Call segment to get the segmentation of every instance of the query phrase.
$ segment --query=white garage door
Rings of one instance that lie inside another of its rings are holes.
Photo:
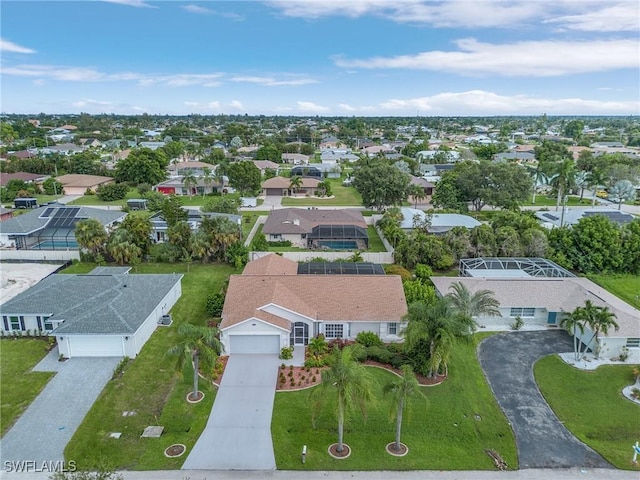
[[[230,349],[232,354],[280,354],[280,335],[230,335],[231,347]]]
[[[69,336],[69,352],[70,357],[103,357],[124,356],[123,338],[120,336],[104,336],[93,335],[91,336]]]

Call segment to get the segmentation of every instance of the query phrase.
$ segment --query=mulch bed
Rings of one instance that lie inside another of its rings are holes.
[[[175,444],[166,448],[164,452],[166,457],[178,457],[182,455],[185,451],[186,449],[185,445],[179,444]]]
[[[285,368],[279,367],[277,385],[277,391],[287,391],[298,390],[320,384],[321,380],[321,371],[327,367],[317,368],[295,367],[285,366]],[[281,373],[284,377],[284,381],[283,383]]]
[[[350,448],[347,444],[343,443],[343,450],[342,452],[338,452],[337,447],[338,449],[338,444],[334,444],[330,445],[329,449],[329,452],[333,457],[341,459],[341,458],[345,458],[349,457],[351,453],[351,449]]]
[[[418,381],[420,385],[425,386],[432,386],[437,385],[443,382],[447,377],[447,375],[438,375],[434,377],[427,377],[420,374],[416,372],[415,374]],[[402,373],[400,369],[391,366],[387,364],[384,364],[370,360],[366,360],[363,364],[367,365],[379,367],[393,372],[399,375]]]
[[[400,449],[396,450],[395,446],[395,442],[390,442],[386,447],[387,452],[395,456],[403,456],[407,454],[408,452],[408,448],[405,444],[401,443],[400,444]]]

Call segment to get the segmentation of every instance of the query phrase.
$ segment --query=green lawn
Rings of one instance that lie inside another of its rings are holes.
[[[603,274],[589,274],[587,277],[610,292],[637,308],[640,308],[640,276],[629,274],[615,274],[611,275]]]
[[[557,203],[557,199],[555,196],[551,196],[537,195],[535,203],[532,202],[531,196],[527,201],[522,204],[525,206],[551,206],[555,207]],[[566,206],[589,206],[593,203],[591,198],[583,198],[582,202],[580,202],[580,198],[577,196],[568,196]]]
[[[342,179],[329,179],[331,186],[333,198],[300,198],[282,197],[282,205],[291,207],[304,206],[352,206],[357,207],[362,205],[362,199],[360,195],[354,187],[347,187],[342,185]]]
[[[259,216],[269,215],[270,211],[254,211],[248,212],[244,211],[240,214],[242,214],[242,231],[243,239],[246,239],[257,220]]]
[[[369,225],[367,228],[369,239],[369,247],[368,252],[385,252],[387,251],[378,233],[373,225]]]
[[[295,392],[281,392],[276,394],[272,424],[272,431],[277,467],[286,470],[461,470],[465,469],[490,470],[496,468],[483,449],[494,449],[506,460],[511,468],[517,468],[517,460],[515,439],[485,380],[475,354],[475,345],[467,344],[458,347],[450,360],[449,379],[439,386],[422,388],[428,400],[412,400],[412,413],[404,422],[402,440],[411,449],[406,457],[393,457],[385,452],[385,445],[394,440],[394,426],[389,417],[390,403],[381,393],[382,385],[393,377],[391,373],[371,367],[376,383],[377,406],[369,408],[366,422],[356,415],[345,424],[344,440],[352,449],[351,457],[338,461],[328,455],[326,448],[337,440],[337,423],[332,395],[317,422],[316,429],[312,428],[310,390]],[[301,445],[307,445],[307,460],[304,465],[300,462]],[[476,420],[474,415],[480,415],[481,420]]]
[[[1,339],[0,344],[0,389],[2,398],[0,406],[0,436],[4,435],[45,386],[54,373],[50,372],[31,372],[31,370],[48,352],[48,341],[39,339],[25,339]]]
[[[124,199],[112,201],[104,201],[99,199],[97,195],[85,195],[68,203],[71,205],[84,205],[88,206],[97,205],[122,206],[126,205],[126,201],[129,199],[135,199],[141,197],[140,193],[135,189],[131,188]]]
[[[639,469],[631,464],[632,451],[631,447],[637,441],[640,430],[640,407],[623,397],[621,391],[624,387],[633,383],[632,367],[627,365],[622,366],[600,366],[596,371],[582,371],[569,366],[556,355],[540,359],[534,367],[534,373],[541,392],[558,417],[575,436],[598,452],[616,467],[622,469]]]
[[[186,444],[189,452],[205,426],[215,394],[214,389],[204,381],[199,384],[206,395],[204,400],[196,405],[187,404],[185,397],[190,390],[192,377],[188,370],[183,377],[175,373],[174,360],[165,358],[165,353],[176,341],[176,326],[185,321],[204,326],[207,319],[205,308],[207,294],[218,291],[229,274],[236,272],[231,266],[192,264],[188,274],[184,264],[143,264],[138,267],[139,273],[184,273],[181,298],[171,311],[175,323],[169,328],[158,328],[141,352],[126,368],[122,376],[109,382],[64,451],[68,460],[77,460],[79,468],[91,468],[104,463],[110,468],[140,470],[163,469],[179,469],[187,455],[174,459],[168,459],[163,454],[164,449],[174,443]],[[139,438],[143,430],[148,425],[161,425],[166,427],[161,438]],[[86,271],[91,265],[78,263],[67,269],[74,273]],[[122,432],[120,439],[109,438],[110,432]],[[123,411],[136,411],[137,415],[122,417]]]

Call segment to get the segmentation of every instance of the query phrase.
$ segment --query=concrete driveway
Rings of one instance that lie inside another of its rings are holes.
[[[222,381],[217,393],[211,413],[205,429],[187,458],[182,468],[196,470],[272,470],[276,468],[270,427],[277,379],[279,360],[277,355],[244,355],[232,354],[229,358]]]
[[[63,451],[69,441],[102,390],[111,377],[115,368],[121,359],[117,357],[101,358],[72,358],[65,362],[58,362],[58,352],[56,347],[33,369],[37,371],[57,371],[39,395],[0,441],[0,456],[2,463],[14,461],[34,461],[39,465],[45,462],[53,462],[63,460]]]
[[[534,380],[533,365],[540,358],[550,354],[573,351],[573,344],[570,336],[565,331],[530,331],[528,332],[514,332],[496,335],[487,338],[480,344],[478,352],[481,365],[498,402],[510,422],[515,434],[520,468],[568,468],[572,467],[611,468],[610,464],[597,453],[573,436],[557,418],[542,396]]]

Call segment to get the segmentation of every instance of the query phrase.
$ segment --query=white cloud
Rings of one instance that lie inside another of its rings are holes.
[[[317,81],[313,79],[302,77],[294,77],[287,79],[276,79],[272,77],[250,76],[237,76],[232,78],[229,80],[236,82],[252,83],[267,86],[299,86],[309,84],[317,83]]]
[[[350,112],[352,112],[356,111],[356,108],[348,104],[342,103],[341,103],[338,105],[340,109]]]
[[[543,23],[554,23],[559,24],[562,29],[596,32],[633,31],[640,30],[640,4],[635,0],[631,2],[622,2],[596,10],[586,12],[573,15],[568,15],[547,19]]]
[[[335,58],[336,65],[347,68],[352,67],[367,69],[398,69],[443,71],[469,75],[532,76],[536,77],[565,75],[581,73],[640,67],[640,44],[635,40],[598,40],[577,42],[567,41],[526,41],[510,44],[493,44],[480,42],[472,38],[456,40],[457,51],[429,51],[411,55],[404,55],[393,57],[375,57],[367,59],[351,60]]]
[[[113,103],[112,102],[93,100],[95,99],[82,99],[84,100],[77,101],[72,103],[72,106],[79,108],[83,108],[88,106],[99,107],[112,107]]]
[[[331,110],[327,107],[315,104],[316,103],[305,101],[296,101],[297,108],[300,112],[313,113],[325,113]]]
[[[244,110],[244,106],[243,105],[240,101],[236,100],[232,100],[228,105],[231,109],[240,111]]]
[[[405,99],[390,99],[380,103],[378,107],[387,114],[406,115],[412,114],[418,111],[433,115],[538,115],[544,112],[549,114],[568,115],[581,115],[600,114],[604,115],[637,114],[640,104],[636,101],[603,101],[578,98],[544,98],[525,95],[506,96],[483,90],[474,90],[463,92],[447,92],[425,97]]]
[[[157,7],[149,4],[143,0],[102,0],[108,3],[111,3],[125,5],[140,8],[157,8]]]
[[[0,39],[0,52],[7,52],[16,53],[29,54],[36,53],[36,51],[32,49],[18,45],[14,43],[4,39]]]
[[[205,7],[200,6],[191,4],[192,5],[186,5],[182,6],[183,9],[191,13],[200,14],[212,14],[215,12],[214,11]]]

